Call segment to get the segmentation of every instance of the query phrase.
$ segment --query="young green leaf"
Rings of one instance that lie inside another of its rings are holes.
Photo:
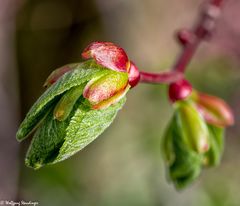
[[[209,148],[209,137],[208,130],[207,126],[202,117],[194,106],[190,101],[182,101],[177,103],[177,123],[179,124],[179,128],[181,128],[182,134],[182,139],[185,143],[187,145],[197,152],[202,153],[206,152]]]
[[[174,129],[174,119],[173,117],[170,121],[170,123],[164,134],[164,135],[162,143],[162,151],[165,160],[168,166],[172,164],[174,161],[176,157],[175,156],[173,141],[173,134],[172,130]]]
[[[71,156],[82,149],[94,140],[111,124],[115,117],[117,113],[123,106],[127,98],[123,98],[117,103],[105,109],[99,110],[92,110],[88,107],[83,104],[78,108],[74,116],[73,116],[67,129],[65,140],[59,152],[59,153],[54,162],[58,162],[63,160]]]
[[[208,166],[216,166],[220,163],[223,151],[224,145],[224,128],[219,127],[215,126],[209,124],[208,126],[210,137],[210,147],[209,151],[205,154],[204,164]]]
[[[182,140],[182,135],[181,128],[178,123],[177,120],[176,116],[173,117],[171,125],[172,125],[171,130],[172,141],[173,147],[173,151],[175,155],[174,161],[169,166],[169,174],[171,179],[177,188],[180,189],[185,187],[194,181],[199,175],[201,171],[202,155],[203,154],[199,154],[187,146]]]
[[[71,116],[69,116],[66,120],[62,121],[58,121],[57,119],[54,119],[53,112],[53,107],[48,113],[46,117],[43,121],[42,123],[35,133],[32,140],[25,159],[25,164],[29,167],[36,169],[37,169],[54,160],[55,157],[57,156],[60,149],[64,141],[64,140],[66,133],[66,128],[68,127],[71,117],[74,113],[74,111],[72,111]],[[81,103],[75,103],[78,105]]]
[[[72,64],[68,64],[63,66],[59,68],[54,70],[48,77],[45,82],[43,86],[47,88],[48,87],[55,83],[58,79],[66,73],[76,68],[77,64],[78,63],[74,63]]]
[[[100,110],[92,110],[87,106],[83,104],[84,100],[85,99],[81,98],[77,100],[77,101],[69,116],[65,120],[61,121],[54,118],[53,113],[53,109],[50,110],[40,126],[35,133],[28,151],[25,161],[26,165],[35,169],[38,169],[43,166],[47,164],[53,164],[57,162],[61,161],[71,156],[91,142],[98,136],[111,124],[115,117],[119,109],[121,109],[125,102],[125,98],[121,100],[116,104],[111,106],[106,109]]]
[[[57,104],[54,109],[54,118],[60,121],[62,121],[66,119],[68,117],[72,110],[76,102],[82,94],[85,84],[78,86],[72,88],[65,93],[61,98]]]
[[[50,109],[54,102],[65,92],[75,86],[77,86],[85,83],[93,78],[102,76],[107,74],[111,71],[102,67],[98,65],[93,61],[87,61],[87,62],[76,64],[76,68],[73,70],[64,74],[57,82],[47,89],[44,93],[35,103],[30,110],[21,124],[17,133],[17,140],[21,141],[26,138],[29,133],[34,129],[41,119],[45,116],[46,112]]]

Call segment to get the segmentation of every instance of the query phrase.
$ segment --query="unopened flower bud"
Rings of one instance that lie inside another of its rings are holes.
[[[121,72],[128,73],[129,83],[130,86],[132,87],[136,86],[140,79],[140,73],[137,67],[133,62],[129,60],[127,55],[124,50],[120,47],[110,42],[94,42],[85,48],[85,49],[82,54],[82,57],[86,59],[93,58],[97,63],[98,64],[109,69],[113,70],[117,72]]]
[[[92,104],[92,109],[98,110],[99,109],[104,109],[120,101],[120,99],[122,99],[126,94],[130,88],[129,84],[127,87],[123,89],[118,92],[113,96],[108,99],[105,100],[97,104],[93,105]]]
[[[185,187],[194,181],[199,175],[201,171],[202,159],[202,154],[196,151],[184,141],[183,133],[183,129],[179,123],[178,113],[176,112],[174,116],[171,120],[170,124],[163,138],[163,153],[167,164],[169,175],[174,184],[175,184],[176,188],[180,189]]]
[[[111,69],[115,71],[123,72],[127,72],[128,61],[128,57],[124,50],[120,47],[110,42],[94,42],[89,45],[89,46],[85,48],[81,56],[85,59],[94,58],[98,64],[107,68]]]
[[[178,124],[179,124],[182,131],[182,137],[185,144],[192,148],[194,150],[199,153],[205,153],[209,148],[209,135],[207,126],[202,117],[192,103],[183,101],[184,102],[179,102],[177,106],[177,118]]]
[[[55,107],[54,110],[53,115],[54,113],[54,118],[60,121],[64,121],[68,117],[72,110],[76,102],[82,94],[83,90],[83,86],[81,85],[72,88],[63,95]]]
[[[125,90],[128,84],[128,75],[127,73],[119,72],[112,72],[112,73],[95,80],[96,79],[91,80],[85,87],[83,93],[84,98],[86,98],[94,108],[94,105],[98,105],[104,101],[106,101],[113,97],[113,96],[117,95]]]
[[[169,87],[169,97],[172,102],[178,101],[179,100],[183,100],[190,96],[190,95],[192,91],[192,87],[190,83],[186,80],[184,79],[182,79],[178,81],[170,84]]]
[[[230,108],[225,101],[217,97],[202,93],[196,91],[193,96],[193,100],[194,100],[197,106],[199,111],[201,112],[205,120],[210,124],[218,126],[223,127],[229,126],[234,124],[234,116]]]

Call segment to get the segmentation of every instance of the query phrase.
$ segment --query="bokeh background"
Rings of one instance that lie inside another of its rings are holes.
[[[128,101],[115,120],[112,126],[93,143],[70,159],[53,166],[48,166],[37,171],[24,167],[24,156],[30,140],[20,144],[15,139],[15,135],[18,125],[30,107],[43,91],[42,84],[52,70],[68,63],[81,61],[80,53],[88,43],[98,40],[111,41],[121,45],[127,52],[130,58],[143,70],[156,72],[171,67],[180,49],[174,38],[174,34],[178,28],[191,26],[196,20],[200,6],[205,2],[201,0],[147,0],[9,0],[0,0],[0,186],[0,200],[15,200],[36,201],[42,206],[126,206],[236,206],[240,206],[240,120],[240,12],[240,0],[228,0],[224,6],[223,14],[218,22],[216,30],[208,42],[202,44],[188,70],[187,77],[197,89],[222,97],[231,105],[236,116],[236,125],[228,129],[226,133],[226,147],[221,166],[205,170],[197,181],[190,187],[180,192],[175,190],[173,186],[167,182],[160,146],[161,137],[173,111],[169,104],[165,86],[141,85],[128,93]]]

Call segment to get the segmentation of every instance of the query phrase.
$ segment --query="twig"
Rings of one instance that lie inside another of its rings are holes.
[[[176,72],[168,72],[160,73],[156,74],[147,72],[140,72],[140,77],[141,75],[140,81],[144,83],[170,83],[176,80],[176,81],[180,78],[179,72],[184,73],[187,67],[201,42],[206,39],[206,37],[210,36],[213,29],[214,29],[216,20],[218,16],[219,16],[221,12],[221,7],[224,0],[211,0],[208,4],[204,6],[200,14],[200,17],[198,21],[191,31],[190,30],[182,29],[178,32],[178,37],[179,41],[183,48],[172,69]]]
[[[170,71],[159,73],[142,72],[144,71],[140,72],[140,81],[144,83],[151,83],[155,84],[162,83],[172,83],[177,81],[183,78],[183,74],[181,72],[175,71]]]

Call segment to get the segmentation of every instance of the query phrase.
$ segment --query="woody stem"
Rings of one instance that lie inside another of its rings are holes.
[[[182,77],[179,73],[184,73],[186,69],[197,49],[202,41],[206,39],[206,37],[210,36],[215,26],[216,19],[220,14],[223,0],[211,0],[208,4],[204,6],[200,13],[199,19],[194,27],[189,31],[189,35],[185,42],[179,41],[182,47],[182,50],[180,54],[177,58],[175,63],[173,67],[172,66],[172,71],[160,73],[143,72],[145,71],[140,72],[140,82],[147,83],[171,83],[178,80]]]

